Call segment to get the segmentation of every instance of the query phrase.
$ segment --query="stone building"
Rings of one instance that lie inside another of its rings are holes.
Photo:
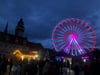
[[[28,53],[31,51],[38,51],[38,52],[42,50],[43,48],[43,47],[40,43],[36,43],[30,42],[28,41],[27,37],[23,37],[25,29],[24,27],[24,23],[22,17],[17,24],[15,31],[15,34],[14,35],[9,33],[8,32],[8,23],[6,26],[4,32],[0,32],[0,53],[12,54],[12,52],[16,51],[14,50],[19,50],[23,52]]]

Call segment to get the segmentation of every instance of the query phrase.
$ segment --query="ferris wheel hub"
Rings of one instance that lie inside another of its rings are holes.
[[[74,34],[73,36],[72,34],[71,39],[77,39],[77,38]]]

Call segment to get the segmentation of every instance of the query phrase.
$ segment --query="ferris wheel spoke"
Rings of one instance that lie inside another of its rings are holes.
[[[75,47],[76,51],[76,54],[79,54],[80,55],[84,53],[82,52],[83,50],[80,45],[76,44],[76,42],[74,42],[75,44],[76,49]]]
[[[95,32],[90,32],[89,30],[85,32],[84,31],[84,35],[85,33],[89,33],[93,34]]]
[[[70,26],[71,30],[73,30],[73,26]]]
[[[90,30],[92,28],[90,27],[86,28],[84,31],[83,29],[83,33],[84,33]]]
[[[66,29],[64,28],[61,30],[64,32],[66,32]]]
[[[68,24],[65,20],[64,23],[67,27],[68,25]]]
[[[88,47],[92,46],[93,42],[86,42],[86,44]]]
[[[57,36],[52,37],[55,39],[64,38],[60,36],[59,37]]]
[[[79,28],[83,26],[83,25],[87,23],[85,21],[81,21],[79,25],[78,26]]]
[[[66,26],[65,25],[66,30],[70,30],[67,22],[65,20],[64,23]],[[66,27],[67,27],[67,28],[66,29]]]
[[[68,22],[71,27],[71,19],[69,19]]]
[[[66,27],[69,29],[67,30],[72,30],[71,27],[71,26]]]
[[[87,53],[91,50],[88,48],[84,48]]]
[[[86,45],[91,48],[93,46],[91,45],[93,44],[89,43]]]
[[[63,24],[60,24],[63,26],[63,30],[65,33],[68,29],[69,28],[65,28],[67,27]]]
[[[55,46],[59,47],[65,44],[61,42],[59,42],[55,44],[57,45]]]
[[[81,30],[78,28],[77,29],[77,30],[80,34]]]
[[[85,52],[78,43],[75,39],[74,40],[79,48],[79,52],[82,52],[84,55]]]
[[[90,35],[94,32],[92,32],[83,34],[84,35],[89,35],[90,33]]]
[[[60,32],[61,30],[61,33],[65,33],[67,31],[65,29],[61,28]]]
[[[80,28],[85,24],[82,22],[79,27]]]
[[[93,39],[94,37],[94,36],[90,34],[91,35],[84,35],[83,38],[86,39],[86,38],[89,39]]]
[[[84,48],[88,48],[91,47],[89,48],[93,47],[92,44],[88,44],[84,45]]]
[[[92,45],[94,42],[95,41],[88,41],[88,43]]]
[[[63,39],[63,37],[54,36],[53,39],[58,40]]]
[[[65,27],[65,29],[64,27],[61,31],[61,33],[64,33],[69,29]]]
[[[75,53],[77,57],[77,49],[75,45],[74,48],[75,46],[74,50],[75,48]]]
[[[83,47],[89,42],[83,41],[81,44],[82,47],[83,45]]]
[[[63,23],[59,24],[64,28],[65,27]]]
[[[61,51],[61,50],[55,47],[55,48],[57,52]]]
[[[78,45],[75,45],[76,54],[78,52],[80,54],[82,54],[82,52]],[[76,44],[76,43],[75,42],[75,44]]]
[[[70,30],[69,25],[67,27],[66,23],[64,29],[65,27],[66,31]]]
[[[84,21],[82,21],[79,27],[80,28],[86,26],[88,24]]]
[[[77,27],[81,21],[80,19],[79,19],[76,24]]]
[[[60,46],[65,43],[59,43],[61,44],[57,44],[56,47]]]
[[[89,43],[93,43],[95,41],[91,40],[82,40],[85,42]]]
[[[64,34],[64,32],[60,31],[57,33]]]
[[[76,43],[75,42],[75,47],[76,53],[80,55],[81,53],[82,55],[82,51]]]
[[[60,37],[60,36],[57,38],[63,38],[65,37]]]
[[[56,35],[61,36],[63,37],[63,34],[54,33],[54,35],[58,36]]]
[[[73,40],[74,39],[72,39],[66,48],[65,50],[66,54],[67,52],[70,47]]]
[[[87,39],[83,39],[83,41],[90,41]]]
[[[76,47],[74,41],[73,43],[73,47],[74,57],[76,55],[77,57],[76,53],[76,49],[75,51]]]
[[[73,21],[73,27],[75,24],[76,19],[71,20]]]
[[[56,28],[55,32],[59,32],[61,30],[57,29]]]
[[[89,52],[89,48],[86,44],[84,48],[85,50],[86,48]]]
[[[77,27],[74,26],[74,30],[78,32],[79,33],[82,31]]]
[[[66,31],[70,30],[69,26],[64,28],[66,29]]]
[[[72,30],[74,30],[74,26],[72,26]]]
[[[86,36],[82,37],[85,39],[86,38],[91,39],[95,38],[92,36]]]
[[[74,45],[72,45],[72,49],[71,53],[74,57],[75,56],[74,51]]]
[[[94,41],[94,38],[83,38],[86,40],[90,41]]]
[[[81,27],[83,28],[79,28],[82,30],[86,29],[88,27]]]
[[[63,42],[63,40],[56,40],[58,41],[54,41],[54,43]]]
[[[56,27],[61,30],[63,28],[60,26]]]
[[[94,41],[89,41],[88,40],[87,45],[91,45],[89,46],[93,45]]]
[[[71,47],[71,55],[73,55],[73,44]]]
[[[77,29],[78,28],[74,26],[73,29],[74,30],[76,31]]]
[[[63,49],[65,46],[65,44],[61,46],[60,49]]]

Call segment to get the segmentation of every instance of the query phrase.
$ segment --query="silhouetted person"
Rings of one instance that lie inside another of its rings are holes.
[[[75,75],[79,75],[80,71],[80,68],[78,64],[76,64],[74,68],[74,71]]]
[[[26,75],[26,73],[27,73],[29,68],[28,67],[28,60],[25,58],[22,63],[22,71],[21,75]]]
[[[13,65],[11,69],[11,75],[20,75],[21,68],[18,62],[18,59],[15,57],[13,60]]]
[[[29,65],[28,75],[36,75],[38,70],[36,61],[35,60],[31,60],[30,64]]]
[[[42,75],[43,69],[45,63],[46,62],[41,59],[39,62],[39,75]]]
[[[8,63],[5,55],[1,55],[1,59],[0,66],[0,75],[4,75],[6,72],[7,67],[7,63]]]
[[[96,60],[93,60],[93,61],[90,66],[90,75],[96,75]]]
[[[67,71],[68,69],[67,74],[70,74],[70,63],[68,59],[67,60]]]
[[[43,73],[42,71],[43,75],[45,75],[45,74],[48,70],[49,64],[50,66],[50,62],[47,58],[45,61],[45,63],[43,69]]]
[[[50,61],[49,60],[48,65],[49,63],[47,71],[43,74],[45,75],[58,75],[57,67],[56,66],[54,62],[55,61]]]
[[[100,75],[100,58],[98,58],[96,64],[96,71],[97,75]]]
[[[12,66],[13,64],[12,57],[9,62],[9,67],[10,65],[9,70],[9,75],[10,75]]]
[[[91,75],[100,75],[100,58],[97,58],[97,60],[93,60],[95,61],[91,64],[90,69]]]
[[[89,64],[85,64],[83,67],[84,73],[84,75],[90,75],[90,65]]]

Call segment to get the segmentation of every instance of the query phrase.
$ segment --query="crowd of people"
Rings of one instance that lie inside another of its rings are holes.
[[[74,75],[82,75],[81,73],[83,73],[83,75],[96,75],[100,75],[100,61],[99,57],[98,59],[87,62],[81,62],[77,60],[73,62],[72,63],[71,65],[67,59],[67,62],[63,62],[63,60],[59,61],[56,60],[52,58],[51,59],[47,59],[43,60],[45,59],[36,60],[30,59],[28,62],[28,59],[21,60],[15,57],[11,57],[9,61],[8,58],[6,55],[2,54],[1,56],[0,54],[0,75],[64,75],[64,71],[65,73],[65,75],[70,75],[70,71],[68,72],[67,70],[72,70],[74,71]]]

